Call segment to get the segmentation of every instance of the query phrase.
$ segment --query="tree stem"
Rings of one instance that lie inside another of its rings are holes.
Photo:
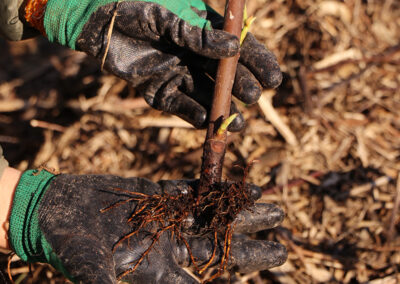
[[[203,148],[203,157],[201,171],[200,183],[198,191],[198,203],[202,193],[209,191],[211,185],[221,181],[223,164],[226,148],[226,141],[227,135],[226,131],[222,134],[216,134],[223,121],[228,118],[230,113],[231,95],[233,85],[239,56],[239,53],[234,56],[220,60],[218,67],[212,105],[207,132],[206,139]],[[244,5],[245,0],[227,0],[225,10],[224,31],[228,32],[236,36],[240,39],[242,29]]]

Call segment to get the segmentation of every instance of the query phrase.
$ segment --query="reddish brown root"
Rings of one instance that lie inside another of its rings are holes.
[[[164,232],[169,230],[175,226],[176,225],[169,225],[159,230],[153,237],[152,243],[149,246],[146,250],[136,262],[134,266],[123,273],[118,277],[118,280],[120,280],[128,274],[131,273],[133,273],[144,259],[148,254],[159,239]]]
[[[216,231],[214,231],[214,246],[212,255],[209,260],[204,266],[204,267],[199,270],[198,269],[199,274],[202,274],[212,263],[215,258],[215,256],[218,244],[218,232]]]
[[[14,253],[10,253],[9,257],[8,255],[7,268],[7,272],[9,279],[12,284],[14,284],[13,278],[11,272],[11,265],[12,257],[16,254]]]
[[[196,270],[197,271],[201,270],[200,269],[198,266],[196,261],[194,257],[191,249],[186,239],[182,236],[180,231],[178,229],[177,233],[178,239],[182,241],[185,245],[188,251],[190,259],[192,263],[192,264]]]
[[[159,195],[147,195],[142,193],[132,192],[117,188],[111,190],[118,194],[126,195],[126,199],[115,203],[102,210],[104,212],[131,202],[136,202],[136,208],[131,214],[128,220],[129,225],[132,227],[132,231],[121,238],[114,246],[113,251],[125,241],[128,241],[142,230],[151,230],[157,227],[160,228],[153,234],[151,243],[138,259],[131,263],[132,267],[120,275],[117,279],[121,279],[128,274],[133,273],[150,252],[163,234],[170,231],[170,237],[182,242],[187,248],[191,263],[194,268],[200,277],[208,269],[215,264],[219,239],[223,242],[222,255],[217,264],[217,270],[208,280],[204,280],[203,283],[209,282],[219,277],[226,270],[230,256],[231,242],[234,229],[232,223],[241,210],[247,209],[255,203],[249,198],[244,178],[241,182],[228,184],[226,183],[213,185],[209,192],[205,194],[201,197],[201,203],[197,206],[196,201],[198,200],[193,191],[188,194],[184,194],[173,196],[167,194]],[[210,259],[203,265],[198,264],[193,254],[189,244],[185,238],[183,233],[182,224],[189,215],[192,215],[200,226],[203,233],[208,233],[213,235],[214,240],[213,245],[213,250]],[[247,175],[247,168],[244,174]]]

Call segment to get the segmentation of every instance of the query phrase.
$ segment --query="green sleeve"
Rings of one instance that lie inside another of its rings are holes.
[[[48,0],[44,20],[44,25],[47,38],[52,42],[57,42],[63,45],[66,45],[73,49],[76,49],[76,41],[92,14],[100,7],[109,4],[118,2],[118,0],[71,0],[67,1],[53,0]],[[193,9],[204,10],[211,9],[201,0],[140,0],[140,2],[147,2],[157,4],[165,8],[175,14],[183,20],[194,26],[206,29],[211,29],[211,25],[209,21],[200,17]],[[139,0],[123,0],[126,2]]]
[[[53,250],[51,246],[47,241],[39,225],[38,211],[40,204],[42,198],[49,186],[51,181],[57,176],[43,169],[41,170],[29,170],[24,172],[21,177],[16,189],[13,201],[9,224],[9,238],[10,244],[13,250],[23,261],[30,262],[39,262],[48,263],[61,272],[68,278],[73,281],[73,278],[63,266],[62,262]]]

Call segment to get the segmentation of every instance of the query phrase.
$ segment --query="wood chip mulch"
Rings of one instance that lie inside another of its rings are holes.
[[[259,233],[253,237],[279,241],[289,249],[288,261],[281,267],[245,275],[231,275],[231,283],[386,283],[400,283],[400,1],[322,0],[248,0],[247,11],[257,18],[250,31],[276,54],[284,75],[284,80],[278,90],[265,90],[258,104],[249,106],[238,103],[248,124],[244,131],[230,136],[224,171],[226,179],[241,179],[245,165],[253,163],[247,179],[263,188],[262,201],[279,204],[286,212],[286,219],[280,228]],[[16,43],[0,42],[0,141],[11,164],[22,170],[45,164],[64,173],[100,173],[146,177],[152,180],[198,178],[205,130],[196,130],[178,118],[150,109],[127,83],[109,74],[99,72],[99,64],[82,54],[37,39]],[[48,266],[34,264],[31,269],[14,257],[11,272],[17,283],[64,283],[63,277]],[[224,1],[210,1],[211,5],[221,12]],[[5,272],[6,256],[0,253],[1,270]],[[222,278],[214,283],[227,282]]]

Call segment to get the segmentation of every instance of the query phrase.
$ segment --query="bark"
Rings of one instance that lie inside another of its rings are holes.
[[[203,157],[201,170],[200,185],[198,190],[199,200],[202,194],[209,191],[211,185],[221,181],[223,164],[226,148],[226,144],[227,132],[218,135],[217,132],[223,121],[228,118],[230,113],[231,93],[234,81],[239,56],[239,53],[235,56],[220,60],[217,73],[211,112],[210,115],[206,138],[203,148]],[[242,29],[244,5],[245,0],[226,0],[224,27],[224,31],[228,32],[235,35],[240,39]]]

